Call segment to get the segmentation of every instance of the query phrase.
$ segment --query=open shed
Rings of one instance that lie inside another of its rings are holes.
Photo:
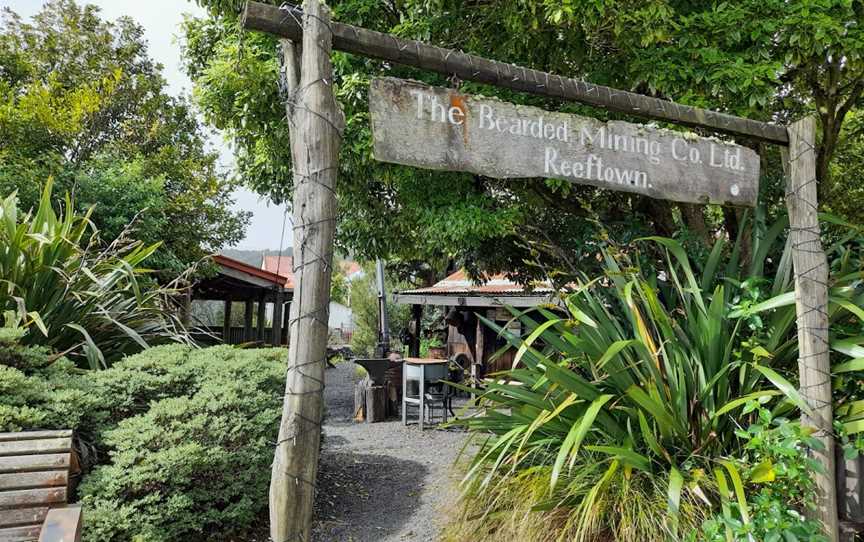
[[[511,367],[516,352],[511,349],[494,360],[490,359],[504,344],[503,340],[479,319],[479,314],[504,326],[513,316],[504,306],[526,309],[540,305],[556,303],[556,292],[549,282],[537,284],[529,289],[508,279],[502,274],[492,276],[482,283],[474,283],[461,269],[430,287],[396,292],[394,296],[395,303],[412,305],[412,337],[409,356],[419,356],[420,326],[424,306],[443,306],[448,316],[448,323],[446,347],[448,358],[464,352],[481,375]],[[517,321],[512,326],[521,325]],[[522,331],[514,327],[517,332]]]
[[[224,302],[223,324],[221,330],[211,328],[210,332],[221,337],[224,343],[233,344],[256,342],[260,344],[282,345],[287,344],[288,308],[293,296],[293,274],[290,267],[277,273],[262,269],[222,255],[215,255],[212,260],[217,269],[217,275],[201,280],[192,287],[192,300],[215,300]],[[243,327],[231,326],[232,307],[235,302],[244,302]],[[268,315],[272,315],[272,323],[270,327],[266,326]],[[272,310],[268,310],[268,305],[272,305]]]

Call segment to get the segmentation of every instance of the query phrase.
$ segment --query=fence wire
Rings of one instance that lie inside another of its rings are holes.
[[[308,296],[315,294],[307,287],[310,273],[320,274],[319,280],[328,280],[332,272],[333,249],[332,237],[321,244],[326,248],[322,252],[314,246],[320,235],[332,236],[335,229],[335,186],[338,162],[323,168],[313,168],[313,154],[322,150],[311,148],[298,128],[298,118],[312,115],[331,132],[318,137],[335,139],[337,155],[343,135],[343,122],[335,106],[336,119],[328,118],[309,103],[309,97],[317,85],[324,85],[326,98],[333,100],[332,80],[324,77],[305,82],[296,49],[299,44],[279,50],[280,68],[279,92],[286,108],[286,118],[291,136],[294,188],[294,194],[306,194],[310,185],[315,185],[315,192],[325,191],[330,202],[323,205],[331,209],[330,216],[316,216],[310,207],[318,208],[318,201],[307,207],[307,201],[295,201],[293,208],[293,232],[295,241],[292,273],[297,277],[289,322],[289,332],[292,337],[289,348],[294,349],[299,342],[308,338],[299,336],[301,324],[308,323],[308,330],[320,325],[326,333],[329,328],[329,305],[323,302],[317,307],[309,307]],[[290,354],[286,385],[285,398],[318,396],[320,404],[324,389],[323,368],[326,362],[326,348],[320,358],[301,360]],[[289,419],[280,426],[289,430],[276,441],[277,449],[287,442],[294,446],[301,437],[320,438],[322,423],[320,413],[315,419],[303,414],[295,408],[288,412]],[[320,17],[300,10],[290,4],[283,4],[284,22],[292,18],[299,26],[320,23],[330,35],[314,42],[329,63],[333,31],[328,17]],[[275,453],[274,470],[278,469],[296,485],[307,485],[315,495],[315,472],[309,480],[302,470],[292,470],[291,465],[280,464],[284,454]],[[279,542],[307,542],[302,524],[290,526],[295,530]],[[304,46],[308,47],[311,40],[305,40]],[[291,54],[290,63],[284,61]],[[302,152],[295,151],[301,145]],[[298,388],[296,382],[302,383]]]

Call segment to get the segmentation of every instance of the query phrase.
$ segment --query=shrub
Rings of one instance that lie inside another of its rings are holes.
[[[744,506],[745,522],[740,503],[732,498],[721,514],[704,522],[702,535],[690,538],[712,542],[726,542],[730,540],[749,542],[753,540],[769,542],[827,542],[827,537],[822,533],[820,522],[807,518],[808,511],[811,518],[816,512],[812,509],[817,499],[817,491],[811,473],[823,471],[824,467],[806,454],[808,450],[822,445],[797,424],[782,418],[774,418],[769,410],[758,407],[759,420],[739,435],[746,440],[742,457],[738,462],[750,482],[745,489],[747,496]]]
[[[266,510],[272,448],[277,436],[282,403],[286,353],[280,349],[240,350],[227,345],[198,350],[181,344],[154,347],[124,359],[103,371],[81,370],[62,357],[54,359],[42,348],[16,346],[12,337],[0,345],[0,430],[74,428],[84,448],[86,467],[93,467],[77,490],[87,511],[84,540],[101,542],[137,540],[166,542],[223,539],[255,529],[259,516]]]
[[[91,368],[103,367],[114,360],[155,343],[187,340],[182,326],[169,309],[166,300],[175,291],[161,288],[144,278],[148,271],[142,266],[159,245],[147,246],[127,238],[128,231],[112,242],[104,246],[89,218],[92,210],[80,216],[74,212],[71,200],[67,196],[59,216],[52,207],[50,180],[46,185],[38,208],[33,215],[19,215],[15,193],[0,202],[0,261],[0,312],[18,314],[19,324],[32,325],[42,333],[30,333],[21,339],[26,343],[45,345],[57,351],[68,351],[75,356],[82,349]]]
[[[239,350],[226,346],[197,350],[174,346],[154,348],[123,361],[101,374],[94,388],[107,396],[117,393],[118,387],[128,381],[123,400],[111,402],[112,415],[122,418],[115,427],[102,432],[102,445],[110,450],[106,464],[98,466],[85,479],[79,490],[88,513],[84,539],[102,542],[137,540],[142,541],[178,541],[211,540],[217,532],[220,539],[249,530],[266,507],[273,444],[277,437],[282,401],[285,352],[281,350]],[[142,413],[124,417],[144,405],[148,406]]]

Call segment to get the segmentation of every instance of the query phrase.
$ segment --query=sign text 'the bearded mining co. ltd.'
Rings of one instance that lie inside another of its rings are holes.
[[[552,178],[681,202],[726,204],[754,206],[757,198],[760,160],[756,152],[745,147],[714,139],[620,121],[602,122],[594,119],[462,94],[455,90],[427,86],[419,83],[391,78],[379,78],[372,81],[370,99],[375,159],[387,162],[440,170],[471,172],[494,178]]]

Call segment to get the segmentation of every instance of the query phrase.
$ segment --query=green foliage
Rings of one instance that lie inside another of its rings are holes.
[[[355,327],[351,340],[351,347],[354,354],[360,357],[373,355],[378,343],[378,300],[374,266],[366,266],[363,275],[354,279],[351,284],[350,295],[350,305],[354,319]],[[406,305],[398,305],[393,303],[389,296],[391,292],[403,288],[405,284],[396,282],[389,274],[385,272],[385,288],[388,293],[388,300],[387,307],[390,326],[391,346],[394,351],[401,351],[399,340],[402,331],[407,327],[410,316],[410,307]]]
[[[331,277],[330,300],[333,302],[347,305],[350,301],[350,285],[343,270],[338,262],[334,261],[333,269]]]
[[[90,368],[100,368],[123,355],[159,342],[187,340],[183,329],[165,301],[176,291],[157,287],[147,280],[144,263],[159,247],[131,240],[123,234],[104,247],[88,212],[82,215],[76,214],[71,200],[67,197],[59,215],[52,209],[52,184],[48,181],[35,214],[22,216],[18,211],[16,193],[0,201],[0,243],[4,248],[0,258],[0,310],[23,325],[32,325],[30,333],[23,337],[24,343],[45,345],[62,352],[82,350]]]
[[[705,290],[701,289],[682,247],[674,240],[655,238],[669,253],[665,284],[643,272],[627,256],[606,257],[607,276],[581,285],[566,298],[568,313],[563,317],[541,308],[537,315],[514,313],[527,329],[523,339],[491,323],[518,351],[513,370],[507,371],[500,382],[487,384],[485,416],[465,422],[474,431],[491,432],[497,436],[481,446],[467,475],[469,482],[483,486],[510,473],[539,466],[547,467],[551,502],[566,502],[572,510],[567,539],[592,540],[608,529],[620,540],[661,540],[675,535],[679,527],[692,528],[699,514],[691,514],[685,527],[680,511],[681,501],[718,500],[715,483],[704,480],[719,459],[736,447],[735,431],[746,415],[741,410],[749,400],[772,401],[779,397],[799,406],[803,404],[793,386],[766,365],[757,353],[737,349],[742,338],[740,324],[728,317],[732,288],[703,275]],[[662,520],[641,527],[622,522],[629,517],[620,512],[626,505],[613,490],[634,472],[667,480],[670,504]],[[593,478],[582,478],[559,489],[562,477],[572,477],[573,468],[598,463]]]
[[[188,102],[168,96],[161,66],[150,60],[142,28],[126,17],[110,23],[100,19],[98,8],[91,5],[81,7],[71,0],[52,0],[28,23],[4,8],[0,22],[0,173],[0,194],[17,191],[24,211],[37,206],[44,180],[53,175],[61,192],[75,193],[79,211],[98,203],[91,216],[94,223],[113,239],[140,213],[136,236],[150,245],[164,239],[165,247],[152,258],[166,279],[176,276],[202,257],[242,238],[247,215],[230,210],[235,183],[216,171],[216,154],[205,150],[205,137]]]
[[[730,499],[726,514],[720,515],[705,522],[702,533],[692,538],[709,542],[748,541],[780,542],[828,541],[818,521],[807,518],[817,500],[817,493],[812,474],[823,470],[824,466],[807,455],[808,449],[820,449],[821,443],[798,425],[782,418],[774,418],[769,410],[758,407],[759,421],[738,435],[745,440],[743,456],[738,463],[750,482],[746,488],[749,522],[743,521],[739,504]]]
[[[487,503],[486,518],[495,518],[509,498],[501,492],[524,476],[545,478],[548,492],[529,506],[556,516],[528,521],[562,520],[552,539],[596,540],[611,532],[619,540],[676,539],[717,509],[739,509],[741,532],[767,532],[771,525],[783,524],[799,537],[813,529],[793,513],[803,501],[790,500],[779,510],[776,501],[785,488],[809,490],[801,472],[792,466],[780,471],[785,482],[752,496],[756,512],[748,515],[745,487],[760,483],[756,467],[768,452],[780,454],[782,447],[798,446],[785,428],[760,440],[753,435],[743,435],[752,441],[742,457],[739,429],[766,417],[767,409],[776,414],[807,408],[795,388],[784,376],[796,368],[795,314],[788,253],[777,262],[767,260],[773,244],[778,243],[787,224],[782,221],[768,228],[754,227],[753,260],[740,279],[739,240],[729,252],[720,238],[698,277],[681,244],[668,238],[650,238],[667,252],[660,273],[641,267],[639,251],[606,256],[606,275],[592,281],[583,281],[566,299],[565,315],[542,308],[515,315],[527,330],[522,338],[489,322],[518,351],[514,367],[487,385],[485,415],[464,422],[472,431],[495,435],[480,446],[467,475],[468,491]],[[848,337],[848,325],[861,327],[863,302],[859,262],[847,248],[849,236],[829,249],[832,259],[831,310],[833,350],[857,357],[862,337]],[[630,514],[619,490],[633,479],[645,480],[650,503],[665,495],[667,505],[660,521],[646,522],[643,515]],[[842,416],[860,417],[860,408],[853,402]],[[508,527],[496,519],[490,519],[492,526]],[[667,492],[656,489],[661,480]],[[691,507],[701,502],[702,512]],[[763,282],[770,293],[761,292]]]
[[[479,10],[473,2],[413,0],[391,3],[362,0],[330,1],[335,20],[469,52],[485,57],[759,119],[786,122],[809,112],[818,112],[824,136],[819,145],[819,179],[825,184],[834,149],[858,145],[860,134],[837,141],[847,115],[858,107],[864,90],[864,37],[860,23],[864,6],[859,0],[768,0],[672,2],[521,0],[490,0]],[[452,258],[477,277],[483,272],[511,272],[526,281],[551,269],[562,286],[580,272],[599,273],[598,256],[608,238],[623,244],[643,235],[689,236],[709,249],[715,235],[735,238],[739,224],[736,210],[685,206],[551,180],[500,181],[472,175],[424,171],[372,161],[367,99],[368,80],[380,75],[410,78],[550,109],[616,119],[619,115],[467,82],[451,82],[430,73],[337,52],[334,56],[335,91],[348,120],[340,160],[338,244],[366,260],[382,257],[415,265],[424,261],[441,271]],[[278,74],[277,41],[271,36],[238,30],[239,2],[232,0],[198,0],[213,16],[204,20],[189,20],[185,26],[186,68],[195,83],[195,96],[209,122],[225,130],[236,143],[241,178],[258,192],[287,201],[292,184],[287,122],[275,82]],[[760,196],[773,221],[783,203],[783,183],[777,150],[762,148],[765,165]],[[845,189],[857,190],[853,167],[838,189],[823,187],[823,202],[853,211]]]
[[[110,448],[110,463],[98,467],[86,477],[80,489],[83,505],[89,511],[85,539],[103,542],[131,540],[153,541],[210,540],[217,532],[224,540],[255,527],[266,508],[272,455],[281,409],[284,351],[238,351],[224,346],[204,351],[170,349],[169,371],[191,377],[194,369],[202,371],[183,392],[177,393],[168,388],[158,389],[166,398],[152,399],[146,412],[124,419],[103,434],[104,445]],[[148,352],[129,359],[131,371],[141,371],[140,362],[151,363]]]
[[[198,350],[184,345],[161,345],[122,360],[104,371],[80,371],[67,360],[50,355],[42,348],[17,346],[12,341],[3,343],[0,360],[0,431],[58,428],[72,428],[83,445],[86,474],[77,492],[87,511],[84,539],[99,542],[138,540],[166,542],[225,539],[257,530],[266,509],[272,444],[276,437],[281,409],[285,350],[242,350],[224,346]]]

